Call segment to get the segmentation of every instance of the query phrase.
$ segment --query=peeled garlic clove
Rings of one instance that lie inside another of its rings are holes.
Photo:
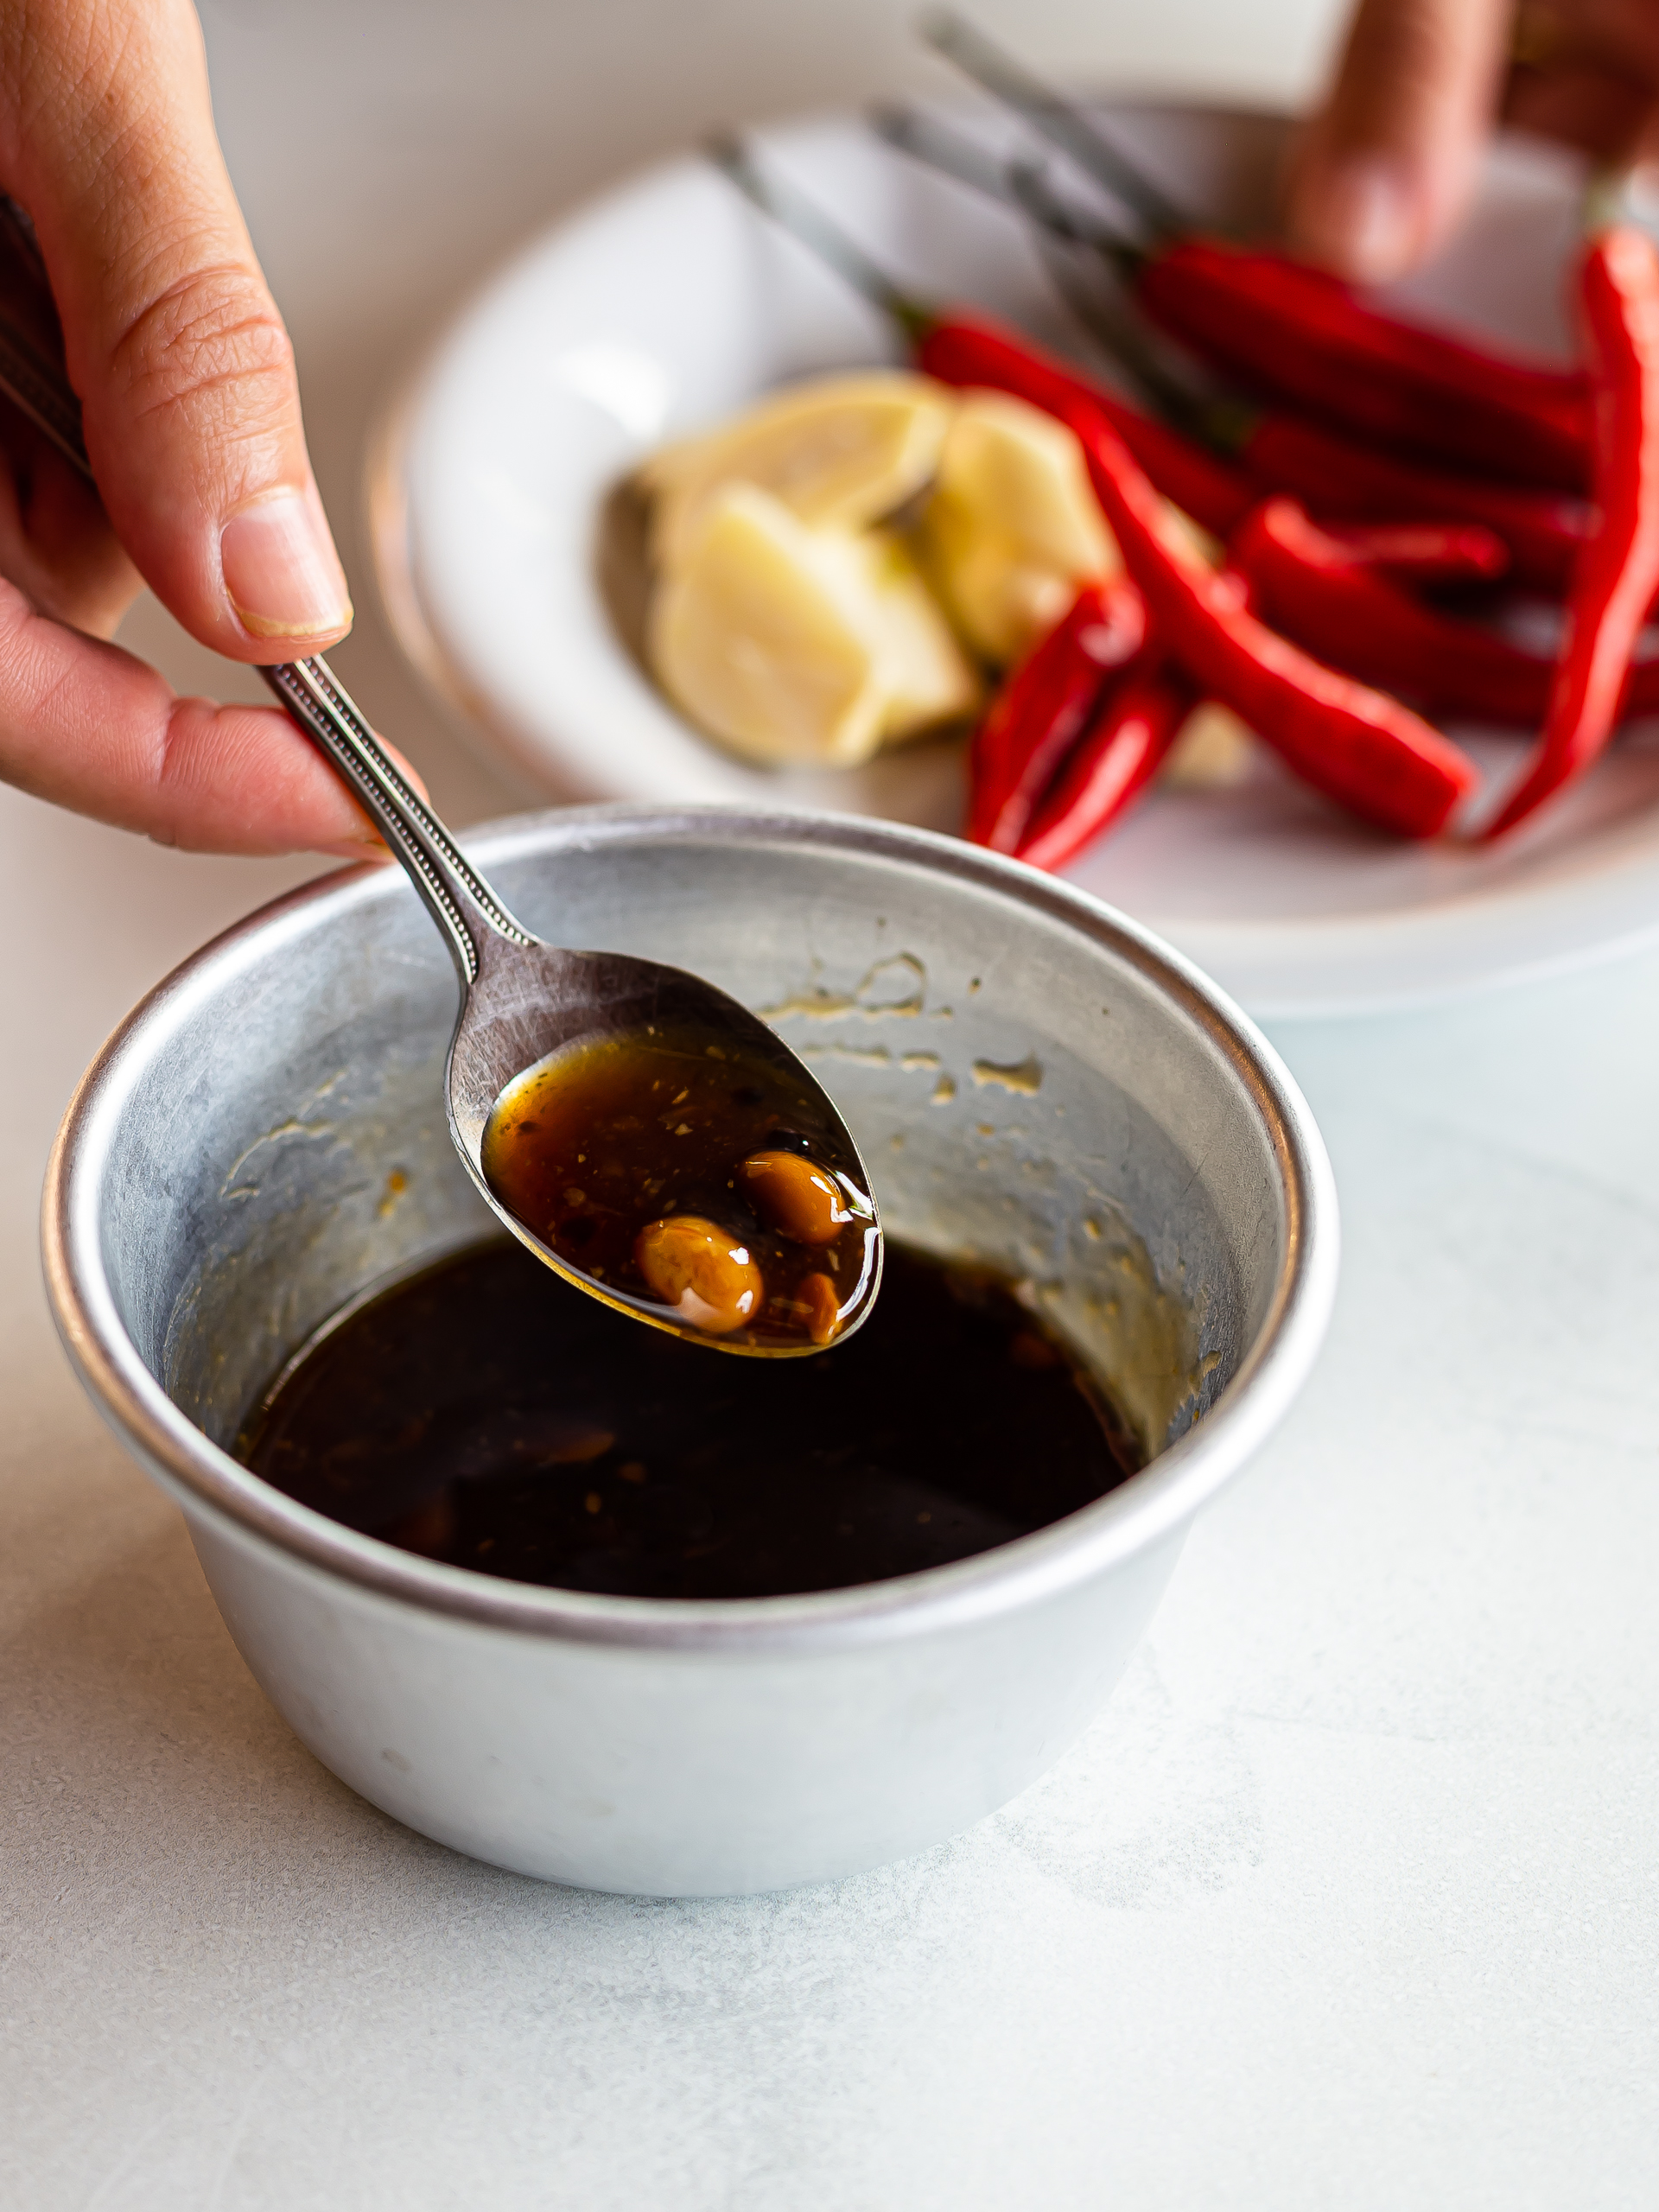
[[[1116,574],[1122,563],[1090,484],[1082,448],[1074,433],[1058,420],[1009,394],[972,391],[960,404],[941,452],[937,480],[940,491],[980,513],[988,524],[1000,528],[1044,564],[1077,579]]]
[[[906,545],[894,533],[871,531],[854,542],[864,569],[875,626],[880,681],[885,697],[881,732],[895,741],[939,724],[971,715],[981,703],[983,687]]]
[[[727,481],[743,480],[768,492],[809,526],[856,530],[892,513],[916,495],[933,476],[954,410],[945,388],[916,375],[892,370],[814,381],[776,395],[723,430],[667,448],[645,464],[639,479],[654,498],[652,533],[653,559],[671,569],[684,560],[706,503]]]
[[[1081,448],[1073,432],[1041,411],[1006,394],[971,391],[961,401],[944,442],[934,488],[923,515],[921,541],[929,570],[966,639],[988,659],[1005,664],[1022,657],[1070,603],[1082,581],[1119,574],[1122,563],[1090,486]]]
[[[867,758],[880,743],[888,701],[882,680],[882,649],[869,586],[856,553],[805,528],[779,500],[747,484],[732,484],[708,499],[681,563],[659,583],[649,619],[648,651],[654,671],[671,697],[704,730],[753,759],[773,765],[850,765]]]
[[[1185,721],[1160,771],[1160,782],[1173,788],[1221,789],[1235,787],[1249,778],[1258,741],[1233,711],[1212,701],[1198,705]]]
[[[1075,598],[1078,580],[1036,562],[1016,539],[958,512],[929,517],[930,571],[963,634],[982,657],[1004,666],[1020,659],[1062,618]]]

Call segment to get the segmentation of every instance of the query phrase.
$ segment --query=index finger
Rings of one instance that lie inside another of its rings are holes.
[[[160,675],[118,646],[87,637],[38,613],[16,587],[0,580],[0,778],[35,795],[185,849],[255,855],[311,849],[359,859],[385,850],[333,769],[279,709],[176,698]]]
[[[68,372],[81,400],[86,443],[111,524],[156,594],[200,642],[243,662],[295,658],[335,641],[350,624],[350,599],[307,457],[291,346],[254,255],[213,130],[200,29],[187,0],[20,0],[0,11],[0,173],[31,213],[62,321]]]
[[[1510,0],[1360,0],[1330,92],[1304,133],[1294,161],[1287,194],[1287,225],[1293,242],[1355,281],[1379,282],[1398,276],[1427,253],[1452,228],[1468,198],[1477,160],[1494,115],[1505,64],[1510,16]]]

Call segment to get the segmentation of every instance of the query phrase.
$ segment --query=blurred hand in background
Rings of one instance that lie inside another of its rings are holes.
[[[1287,213],[1292,237],[1301,247],[1356,280],[1381,281],[1402,273],[1444,238],[1464,207],[1483,142],[1497,118],[1559,139],[1609,162],[1627,162],[1659,146],[1659,0],[1359,0],[1332,92],[1304,135],[1291,178]]]
[[[256,259],[215,137],[200,29],[188,0],[0,0],[0,188],[29,212],[44,269],[31,303],[21,260],[0,309],[50,329],[54,302],[102,501],[10,404],[0,398],[0,776],[26,790],[172,844],[238,853],[318,849],[363,856],[373,835],[329,768],[279,709],[176,699],[157,673],[105,641],[144,581],[195,639],[244,664],[296,658],[334,643],[352,620],[347,589],[308,461],[289,343]]]

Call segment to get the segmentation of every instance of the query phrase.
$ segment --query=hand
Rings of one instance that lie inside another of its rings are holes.
[[[1445,238],[1466,203],[1482,145],[1496,116],[1621,164],[1639,157],[1659,129],[1659,0],[1359,0],[1334,86],[1304,135],[1292,170],[1287,210],[1292,238],[1305,250],[1358,281],[1381,281],[1402,273]]]
[[[143,580],[198,640],[244,664],[296,658],[330,646],[350,627],[350,598],[307,458],[289,342],[256,261],[213,132],[200,30],[188,0],[9,0],[0,14],[0,185],[32,216],[102,501],[10,404],[0,399],[0,778],[99,818],[188,848],[254,854],[308,848],[360,856],[377,848],[372,831],[331,770],[279,709],[176,699],[160,676],[106,640]]]

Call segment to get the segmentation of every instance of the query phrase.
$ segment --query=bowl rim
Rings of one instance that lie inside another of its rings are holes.
[[[350,1529],[271,1488],[194,1427],[146,1368],[120,1319],[102,1260],[99,1210],[114,1140],[134,1084],[184,1020],[238,970],[374,901],[408,894],[400,872],[374,861],[324,876],[258,909],[190,956],[149,993],[111,1034],[77,1086],[52,1149],[42,1199],[42,1255],[48,1296],[60,1338],[81,1382],[117,1435],[188,1513],[376,1599],[495,1629],[563,1641],[711,1652],[843,1647],[982,1621],[1064,1592],[1174,1535],[1256,1450],[1302,1386],[1325,1331],[1336,1287],[1338,1238],[1335,1178],[1311,1110],[1272,1046],[1213,982],[1150,931],[1075,887],[956,839],[881,820],[790,808],[609,804],[518,815],[481,826],[461,842],[486,869],[568,850],[734,836],[753,845],[788,843],[892,860],[982,887],[1081,934],[1140,972],[1224,1055],[1256,1109],[1276,1163],[1287,1218],[1286,1249],[1262,1324],[1236,1376],[1205,1418],[1135,1476],[1065,1519],[968,1559],[874,1584],[758,1599],[671,1600],[601,1595],[510,1582],[432,1561]]]

